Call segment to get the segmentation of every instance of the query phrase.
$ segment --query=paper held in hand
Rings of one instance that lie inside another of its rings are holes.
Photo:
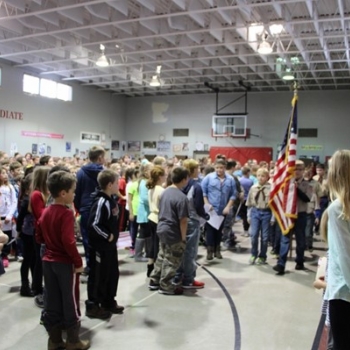
[[[316,276],[315,280],[317,280],[321,278],[324,280],[326,272],[327,261],[327,257],[320,257],[318,261],[318,267],[316,272]],[[323,294],[323,289],[315,289],[315,291],[319,294]]]
[[[214,209],[210,210],[209,210],[211,206],[209,204],[205,204],[204,207],[205,212],[209,214],[210,218],[207,222],[209,224],[218,231],[224,219],[224,216],[220,215],[217,214]]]

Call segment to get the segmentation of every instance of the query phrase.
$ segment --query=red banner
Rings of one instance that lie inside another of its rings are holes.
[[[63,134],[49,133],[44,132],[26,131],[21,131],[21,135],[23,136],[38,137],[42,137],[56,139],[63,139],[64,137],[64,135]]]

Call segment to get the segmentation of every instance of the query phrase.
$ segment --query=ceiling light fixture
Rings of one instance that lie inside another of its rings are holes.
[[[264,55],[272,53],[273,51],[271,44],[266,41],[266,39],[264,39],[259,45],[258,50],[257,50],[259,54],[263,54]]]
[[[161,85],[159,77],[157,75],[153,75],[149,85],[153,87],[159,87]]]
[[[99,67],[107,67],[109,66],[109,62],[107,58],[104,53],[105,49],[105,47],[102,43],[100,46],[101,53],[102,52],[101,56],[97,59],[96,64]]]
[[[294,73],[293,72],[291,68],[286,68],[286,69],[282,77],[283,80],[290,81],[295,79]]]
[[[276,36],[281,34],[284,28],[282,24],[273,24],[269,26],[269,28],[271,35],[272,35]]]

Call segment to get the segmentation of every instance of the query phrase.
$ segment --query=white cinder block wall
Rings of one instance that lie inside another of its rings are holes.
[[[73,102],[68,102],[25,94],[22,89],[23,70],[2,65],[2,85],[0,89],[0,109],[14,111],[23,113],[23,121],[0,118],[0,149],[10,153],[11,143],[16,142],[19,152],[23,153],[31,151],[33,143],[45,143],[51,147],[53,156],[72,156],[77,148],[81,151],[87,151],[92,145],[87,143],[80,143],[80,131],[86,131],[106,134],[106,147],[110,148],[111,139],[121,139],[125,132],[125,98],[113,96],[107,93],[98,91],[94,88],[82,87],[76,84],[73,85]],[[21,136],[21,131],[30,131],[63,134],[65,139],[54,139],[50,138]],[[66,152],[66,142],[71,142],[71,152]]]
[[[153,97],[128,98],[126,104],[127,121],[126,126],[126,136],[128,140],[157,140],[159,134],[164,134],[167,140],[176,143],[189,142],[190,152],[178,152],[192,156],[197,141],[213,146],[260,147],[272,147],[275,155],[278,144],[282,142],[289,118],[291,107],[292,92],[280,93],[259,93],[249,92],[248,97],[248,118],[247,125],[255,135],[245,141],[240,139],[211,139],[211,120],[216,107],[215,94]],[[317,155],[322,162],[325,156],[330,155],[338,148],[350,148],[350,121],[347,102],[350,97],[349,91],[300,91],[299,92],[298,115],[299,128],[318,128],[318,138],[298,138],[298,155],[312,156]],[[242,94],[219,94],[219,108],[240,96]],[[244,111],[243,98],[236,103],[221,112],[239,112]],[[173,137],[172,128],[189,128],[190,132],[189,137]],[[159,115],[154,118],[152,107],[154,103],[163,104],[164,118],[160,120]],[[302,150],[303,145],[313,145],[322,146],[322,150],[312,151]]]

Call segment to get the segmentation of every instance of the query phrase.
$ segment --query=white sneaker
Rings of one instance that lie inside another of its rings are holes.
[[[18,262],[22,262],[24,260],[23,256],[18,256],[17,259]]]

